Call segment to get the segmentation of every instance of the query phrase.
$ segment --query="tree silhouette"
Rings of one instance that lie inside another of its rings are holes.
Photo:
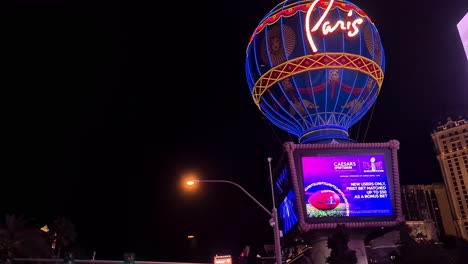
[[[468,241],[463,239],[462,238],[450,235],[446,235],[442,237],[442,239],[443,247],[450,256],[452,258],[456,260],[451,262],[459,264],[465,263],[468,258]]]
[[[47,257],[50,253],[45,239],[41,234],[39,229],[34,227],[22,217],[18,217],[13,214],[6,214],[4,220],[0,224],[0,262],[7,262],[16,257]]]
[[[354,250],[350,250],[348,246],[349,238],[348,234],[346,232],[345,225],[339,224],[334,231],[331,236],[329,236],[327,243],[328,248],[330,248],[331,252],[329,257],[327,257],[326,262],[330,264],[357,264],[357,259],[356,254]]]
[[[59,258],[64,250],[68,250],[75,244],[77,235],[75,225],[71,221],[64,217],[59,216],[53,222],[52,229],[52,233],[57,239],[56,246],[56,250],[57,250],[56,254]]]
[[[400,232],[399,252],[393,252],[390,255],[396,256],[392,259],[392,263],[414,263],[437,264],[441,263],[450,264],[464,264],[468,258],[468,243],[464,248],[463,243],[464,240],[456,237],[447,237],[443,238],[443,244],[437,243],[432,243],[423,236],[417,234],[414,239],[411,236],[411,228],[403,222],[397,228]]]

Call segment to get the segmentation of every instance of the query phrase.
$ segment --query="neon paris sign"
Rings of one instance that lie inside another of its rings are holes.
[[[333,6],[334,0],[330,0],[328,5],[326,9],[317,22],[310,29],[310,18],[313,10],[317,4],[320,0],[315,0],[311,5],[308,10],[306,16],[305,23],[307,38],[311,48],[315,54],[318,50],[315,45],[312,34],[316,32],[321,28],[321,31],[324,36],[334,32],[337,29],[347,33],[347,37],[352,37],[356,36],[359,32],[358,26],[364,22],[363,18],[358,18],[352,21],[346,21],[340,20],[336,21],[333,26],[329,20],[324,21],[326,18],[332,6]],[[352,8],[347,14],[346,18],[351,18],[353,14]]]

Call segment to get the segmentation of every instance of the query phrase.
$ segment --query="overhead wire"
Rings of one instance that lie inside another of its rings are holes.
[[[375,101],[372,107],[372,108],[369,119],[368,120],[367,126],[366,128],[362,142],[364,143],[366,139],[367,134],[370,126],[370,124],[372,120],[373,114],[377,101],[377,100]]]
[[[281,150],[284,142],[281,139],[281,138],[276,131],[274,126],[273,126],[271,122],[268,121],[266,117],[262,117],[261,119],[266,122],[272,131],[274,136],[275,136],[275,138],[280,145],[280,148]],[[288,135],[290,135],[289,132]]]

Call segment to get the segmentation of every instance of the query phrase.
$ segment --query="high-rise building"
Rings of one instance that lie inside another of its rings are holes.
[[[468,192],[467,188],[468,182],[468,121],[461,118],[455,121],[449,118],[445,124],[439,126],[433,131],[432,136],[437,156],[441,169],[447,194],[448,201],[451,211],[450,219],[445,218],[443,220],[451,222],[443,225],[451,225],[455,226],[456,235],[464,239],[468,239]]]
[[[419,221],[423,223],[432,221],[435,226],[436,232],[437,230],[437,235],[444,234],[444,232],[441,215],[438,202],[435,191],[434,186],[430,185],[401,185],[401,197],[403,214],[405,218],[405,221]]]

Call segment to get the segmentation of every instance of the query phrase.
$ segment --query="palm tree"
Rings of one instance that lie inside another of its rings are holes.
[[[48,245],[40,232],[40,230],[29,225],[29,222],[22,217],[18,217],[13,214],[6,214],[3,222],[0,222],[0,261],[4,262],[12,259],[16,257],[44,257],[49,255]]]

